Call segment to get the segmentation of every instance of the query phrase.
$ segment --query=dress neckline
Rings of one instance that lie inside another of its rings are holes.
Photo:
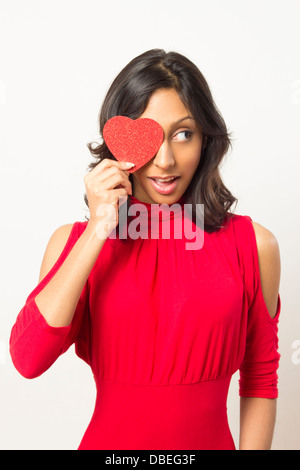
[[[128,208],[127,221],[131,223],[133,220],[134,222],[133,228],[138,224],[138,231],[140,228],[141,238],[148,238],[147,234],[151,234],[155,238],[160,237],[162,233],[170,227],[171,234],[180,230],[182,230],[182,225],[184,218],[184,211],[185,195],[181,196],[177,201],[171,204],[161,203],[148,203],[140,200],[132,195],[128,195]]]

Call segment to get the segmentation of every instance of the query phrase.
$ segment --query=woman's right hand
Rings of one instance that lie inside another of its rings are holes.
[[[121,162],[105,158],[91,171],[85,175],[84,180],[90,213],[90,217],[88,226],[96,230],[97,236],[102,239],[106,239],[114,228],[118,225],[119,219],[119,197],[125,197],[132,193],[132,186],[129,180],[129,172],[125,171],[132,168],[134,164],[130,163],[130,167],[126,162]]]

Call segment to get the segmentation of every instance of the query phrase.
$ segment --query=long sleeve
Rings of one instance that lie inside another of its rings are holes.
[[[241,397],[254,397],[269,398],[273,399],[278,397],[278,376],[277,372],[279,365],[280,355],[278,351],[278,325],[281,308],[281,301],[280,294],[278,294],[277,309],[274,319],[270,316],[265,303],[261,286],[257,248],[254,230],[249,216],[245,216],[245,220],[248,228],[243,237],[244,249],[245,284],[246,284],[248,300],[247,323],[245,353],[240,368],[239,393]]]
[[[246,344],[246,349],[243,361],[240,367],[240,373],[239,390],[240,396],[247,397],[278,398],[278,377],[277,370],[279,366],[280,355],[278,351],[278,324],[281,307],[281,301],[279,293],[278,296],[277,312],[273,319],[270,317],[265,305],[260,286],[258,286],[253,302],[248,312],[248,320]]]
[[[34,378],[39,376],[47,370],[56,360],[59,356],[68,350],[71,344],[75,343],[76,351],[77,355],[89,364],[88,339],[89,326],[88,297],[88,282],[86,282],[77,305],[73,319],[70,325],[63,327],[53,327],[48,324],[39,309],[35,301],[35,297],[48,283],[60,267],[78,238],[81,227],[81,222],[75,222],[65,246],[60,256],[50,271],[28,296],[24,305],[17,317],[11,331],[9,343],[10,349],[10,354],[14,365],[20,374],[26,378]]]

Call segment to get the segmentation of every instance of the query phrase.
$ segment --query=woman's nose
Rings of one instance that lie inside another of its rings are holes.
[[[175,165],[175,161],[173,153],[171,147],[165,142],[164,142],[159,149],[153,160],[153,164],[162,168],[167,168],[171,167]]]

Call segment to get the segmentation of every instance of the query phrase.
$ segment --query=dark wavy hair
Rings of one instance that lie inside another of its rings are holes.
[[[204,145],[202,146],[200,162],[185,193],[185,204],[192,204],[192,219],[196,221],[196,204],[204,204],[204,230],[211,233],[221,228],[227,219],[233,216],[229,211],[230,207],[238,201],[225,186],[220,175],[219,167],[231,144],[230,136],[223,118],[214,101],[208,85],[204,77],[196,65],[183,55],[173,51],[167,53],[162,49],[153,49],[143,53],[132,60],[125,66],[113,81],[106,95],[99,114],[99,130],[102,137],[104,125],[111,118],[118,115],[126,116],[134,120],[139,118],[146,108],[152,93],[159,89],[174,89],[202,131]],[[90,171],[105,158],[116,160],[109,150],[104,139],[102,143],[91,142],[87,144],[92,155],[96,160],[87,167]],[[88,207],[88,200],[85,192],[84,197],[85,202]],[[129,179],[133,187],[133,178],[131,173]],[[128,200],[128,210],[130,205]]]

